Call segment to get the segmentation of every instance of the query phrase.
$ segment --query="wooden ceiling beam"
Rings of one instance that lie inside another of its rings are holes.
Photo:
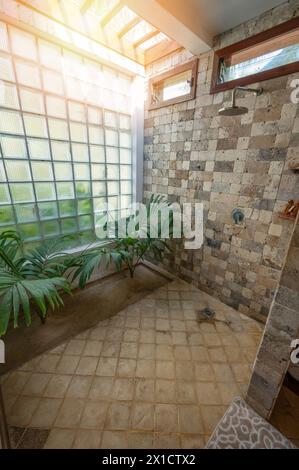
[[[113,17],[117,15],[125,5],[124,1],[122,0],[121,0],[109,11],[108,11],[106,15],[101,19],[100,24],[103,29],[113,18]]]
[[[133,44],[133,47],[136,48],[140,46],[142,44],[151,39],[161,33],[160,32],[159,30],[155,30],[148,33],[143,36],[137,41]]]
[[[121,38],[126,35],[129,31],[139,24],[142,20],[140,17],[137,16],[134,18],[121,29],[118,33],[119,38]]]
[[[176,42],[171,40],[166,39],[150,48],[146,50],[145,49],[144,60],[144,65],[146,66],[155,61],[165,56],[181,49],[184,47],[180,45]]]
[[[85,1],[80,8],[81,13],[84,14],[87,10],[91,9],[90,8],[93,4],[95,0],[85,0]]]

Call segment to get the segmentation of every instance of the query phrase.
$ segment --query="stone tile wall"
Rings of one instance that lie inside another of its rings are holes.
[[[273,409],[290,363],[291,343],[293,340],[298,338],[299,328],[299,221],[297,218],[297,223],[292,238],[289,250],[283,270],[280,283],[275,296],[265,328],[262,340],[257,356],[246,399],[263,417],[269,418]]]
[[[278,283],[294,222],[278,218],[289,199],[299,199],[298,175],[288,169],[288,161],[298,152],[299,138],[299,107],[291,102],[291,83],[299,74],[281,77],[260,83],[264,90],[262,96],[240,95],[237,103],[250,109],[247,115],[236,117],[220,117],[217,110],[230,101],[231,91],[211,95],[210,90],[213,56],[213,51],[199,56],[199,63],[196,99],[145,113],[144,170],[144,195],[147,199],[151,193],[165,193],[172,202],[204,202],[204,246],[199,250],[184,250],[182,243],[175,243],[174,252],[164,258],[164,266],[185,280],[218,297],[224,302],[244,313],[265,321]],[[266,29],[299,14],[299,0],[287,3],[216,38],[215,45],[220,48]],[[182,50],[157,62],[147,68],[148,79],[191,59],[191,54]],[[233,224],[231,213],[234,207],[242,208],[245,213],[245,221],[242,227]]]

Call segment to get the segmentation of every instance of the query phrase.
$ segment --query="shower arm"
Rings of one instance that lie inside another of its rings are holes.
[[[248,88],[240,86],[233,88],[232,97],[232,106],[233,108],[236,107],[236,92],[239,91],[246,91],[251,93],[255,93],[258,96],[262,94],[263,89],[261,88],[253,89],[255,88]]]

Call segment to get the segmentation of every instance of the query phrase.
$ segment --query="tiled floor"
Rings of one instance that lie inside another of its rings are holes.
[[[9,423],[14,426],[51,429],[45,448],[153,448],[183,448],[202,447],[234,396],[244,395],[262,331],[262,326],[204,293],[181,281],[173,281],[109,319],[101,322],[96,327],[84,332],[66,343],[27,363],[4,378],[4,389]],[[208,306],[216,309],[217,323],[198,322],[196,312]]]

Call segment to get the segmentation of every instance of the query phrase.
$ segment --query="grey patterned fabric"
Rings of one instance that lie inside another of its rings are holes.
[[[217,426],[206,446],[207,449],[295,449],[296,447],[286,438],[270,424],[261,417],[250,407],[246,403],[243,399],[236,397]]]

